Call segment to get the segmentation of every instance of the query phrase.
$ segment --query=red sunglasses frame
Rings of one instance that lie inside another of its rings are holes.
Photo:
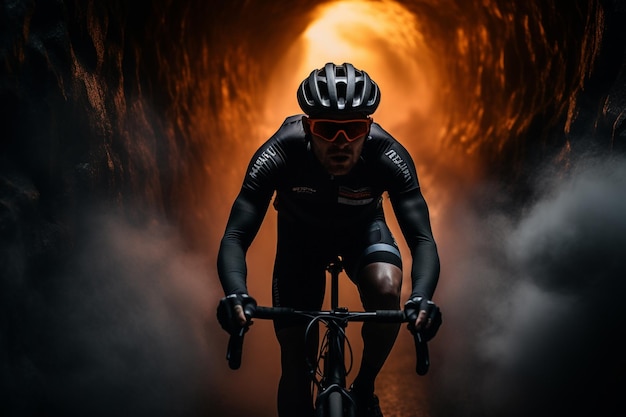
[[[365,119],[364,118],[343,120],[331,119],[320,119],[306,118],[309,128],[310,132],[317,137],[318,137],[329,143],[335,142],[340,133],[343,132],[344,136],[348,142],[353,142],[368,134],[373,120],[373,119],[369,117]],[[343,125],[356,122],[365,124],[367,128],[364,132],[354,137],[349,136],[345,129],[341,128],[336,131],[335,135],[331,138],[325,136],[315,132],[315,125],[320,122],[327,123],[331,123],[337,125]]]

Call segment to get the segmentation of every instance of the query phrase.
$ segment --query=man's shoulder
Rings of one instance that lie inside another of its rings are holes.
[[[371,136],[378,139],[396,141],[396,139],[379,124],[375,122],[371,124],[370,132],[370,136]]]
[[[367,141],[363,151],[365,156],[376,168],[381,177],[388,181],[389,191],[394,193],[403,190],[408,190],[418,187],[417,174],[414,165],[412,157],[404,146],[390,134],[377,124],[373,124],[370,132],[370,136]]]
[[[285,150],[286,151],[295,147],[296,149],[302,146],[305,142],[305,133],[301,122],[302,115],[296,115],[287,117],[275,132],[261,148],[270,147],[277,147]]]
[[[300,138],[304,137],[304,131],[302,123],[302,119],[303,115],[293,115],[287,117],[283,122],[274,136],[289,137],[293,137]]]
[[[253,157],[251,163],[252,169],[250,172],[252,177],[255,177],[262,167],[268,171],[281,169],[288,165],[288,162],[300,159],[306,150],[306,144],[305,135],[302,127],[301,116],[295,115],[286,118],[277,131],[263,144],[258,148]]]
[[[365,142],[364,147],[364,151],[368,156],[370,158],[379,158],[390,148],[399,145],[398,141],[378,124],[377,123],[373,123],[370,130],[369,136]]]
[[[286,117],[286,118],[283,123],[282,126],[292,126],[300,124],[301,127],[302,118],[305,116],[302,114],[296,114]]]

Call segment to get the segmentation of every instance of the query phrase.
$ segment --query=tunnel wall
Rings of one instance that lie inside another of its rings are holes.
[[[191,195],[206,194],[214,187],[212,171],[229,171],[228,158],[210,158],[211,154],[234,152],[244,138],[232,138],[233,124],[252,124],[259,109],[263,85],[272,70],[272,62],[305,27],[316,2],[264,5],[252,2],[132,2],[38,2],[6,3],[3,12],[3,101],[10,104],[3,117],[5,166],[32,182],[44,211],[64,213],[78,202],[100,197],[129,209],[150,207],[178,219],[208,215],[203,199]],[[604,148],[621,148],[620,129],[619,73],[623,54],[618,24],[621,13],[611,2],[579,1],[560,5],[542,2],[518,4],[491,2],[491,10],[483,3],[461,2],[438,8],[435,2],[404,2],[405,7],[424,18],[421,29],[441,58],[440,65],[451,86],[441,100],[451,113],[443,140],[450,146],[479,154],[499,176],[516,176],[540,157],[580,141],[573,132],[590,132],[595,143]]]
[[[37,329],[39,316],[30,314],[24,306],[63,290],[54,281],[66,274],[93,225],[90,220],[97,214],[115,212],[134,225],[169,224],[181,235],[186,249],[202,250],[207,259],[205,267],[211,271],[218,239],[211,232],[221,228],[233,195],[219,192],[222,182],[240,180],[241,168],[228,157],[244,149],[248,154],[256,145],[240,132],[256,124],[272,65],[313,18],[318,1],[261,2],[257,1],[42,1],[4,2],[0,14],[0,98],[4,109],[0,115],[3,132],[0,146],[0,259],[2,319],[2,375],[21,375],[23,383],[15,385],[8,377],[3,382],[21,395],[32,394],[21,360],[40,354]],[[577,154],[592,151],[600,154],[624,152],[624,116],[626,89],[623,22],[626,11],[619,1],[512,2],[508,1],[432,1],[399,2],[419,18],[422,32],[439,58],[440,71],[450,83],[439,99],[450,111],[440,139],[445,149],[454,149],[480,161],[486,179],[502,181],[525,201],[533,195],[525,179],[532,176],[536,164],[557,163],[566,168]]]

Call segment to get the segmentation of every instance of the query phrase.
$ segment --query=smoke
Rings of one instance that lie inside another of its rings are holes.
[[[92,219],[78,237],[67,236],[72,214],[58,212],[97,191],[127,205],[138,199],[144,208],[165,205],[192,231],[212,238],[211,224],[223,230],[228,183],[235,177],[236,149],[250,146],[248,125],[258,125],[256,96],[267,79],[265,67],[283,52],[311,16],[303,4],[288,10],[278,3],[254,2],[183,2],[176,7],[109,1],[95,7],[94,2],[9,4],[2,13],[7,30],[2,98],[12,104],[4,116],[6,138],[2,149],[33,184],[16,184],[17,193],[2,191],[0,233],[2,243],[0,309],[0,415],[21,416],[63,415],[208,416],[272,415],[277,371],[268,377],[278,347],[259,338],[274,339],[270,328],[259,322],[249,334],[241,371],[228,373],[223,355],[226,338],[214,321],[214,304],[221,293],[206,254],[187,253],[173,229],[164,220],[138,225],[116,215],[86,215]],[[609,390],[624,387],[622,280],[624,275],[624,160],[580,159],[568,174],[545,171],[537,185],[541,197],[527,207],[488,207],[493,200],[507,199],[499,187],[483,184],[467,207],[458,206],[437,216],[445,223],[437,237],[442,256],[442,278],[436,299],[444,308],[445,324],[432,344],[433,366],[425,382],[433,382],[432,415],[462,416],[561,415],[580,410],[593,415],[625,408]],[[619,93],[605,97],[604,90],[617,76],[622,45],[617,34],[619,18],[619,6],[590,1],[556,9],[552,4],[482,1],[437,7],[437,2],[403,2],[425,18],[420,20],[441,64],[437,72],[451,83],[437,93],[451,122],[446,129],[417,113],[417,128],[406,131],[407,138],[445,137],[447,145],[458,141],[463,152],[455,157],[443,147],[415,157],[417,162],[435,160],[445,168],[421,177],[425,190],[448,189],[451,183],[469,184],[478,174],[467,171],[467,158],[488,156],[499,166],[522,161],[544,133],[523,134],[529,126],[549,126],[569,108],[575,128],[599,132],[582,141],[605,141],[603,131],[618,132],[621,113]],[[255,274],[268,277],[255,266],[268,264],[269,245],[250,255]],[[406,391],[417,391],[415,385],[399,383],[402,411],[413,408]],[[511,131],[534,141],[495,142],[485,140],[509,138]],[[592,62],[603,62],[611,71],[591,69]],[[571,101],[584,84],[587,95]],[[210,189],[209,202],[197,191]],[[93,168],[73,174],[75,166]],[[398,373],[413,372],[401,364]],[[75,242],[72,254],[64,244]],[[607,58],[596,61],[598,50]],[[461,174],[451,168],[464,165]]]
[[[612,393],[625,387],[624,343],[619,335],[626,322],[626,310],[623,305],[626,237],[626,159],[615,158],[577,160],[568,173],[543,169],[537,177],[538,196],[529,206],[513,208],[503,202],[495,209],[484,202],[504,199],[496,186],[484,186],[470,205],[445,214],[450,223],[440,238],[443,272],[438,301],[444,309],[445,325],[432,343],[433,363],[429,377],[433,399],[431,416],[501,416],[581,414],[612,415],[624,408],[623,398]],[[274,402],[274,380],[252,393],[264,371],[252,355],[254,348],[266,353],[277,348],[262,343],[262,322],[250,333],[243,368],[236,375],[225,370],[224,349],[226,339],[214,320],[214,305],[220,293],[203,256],[186,251],[175,230],[159,219],[138,225],[114,214],[92,214],[71,260],[58,271],[42,275],[37,282],[14,283],[16,298],[2,297],[15,308],[3,307],[4,323],[13,322],[9,340],[2,340],[2,415],[15,416],[65,415],[210,416],[270,415],[268,411],[245,409]]]
[[[449,270],[446,279],[452,281],[444,290],[446,322],[436,346],[436,359],[442,367],[435,375],[435,415],[471,416],[574,415],[615,415],[626,408],[625,400],[615,393],[626,387],[623,330],[626,320],[626,310],[622,300],[626,287],[626,193],[626,161],[623,157],[603,158],[579,158],[565,174],[544,168],[537,177],[538,198],[527,207],[505,210],[482,207],[472,211],[460,210],[453,229],[469,250],[442,264]],[[480,195],[497,194],[494,187],[486,187]]]
[[[91,214],[89,223],[76,242],[75,253],[62,269],[41,275],[36,282],[22,282],[11,304],[3,306],[7,327],[3,329],[3,340],[2,415],[11,416],[149,416],[189,416],[218,414],[221,406],[216,388],[219,384],[216,373],[222,365],[226,340],[215,320],[214,309],[219,295],[215,277],[210,277],[203,257],[185,250],[175,231],[163,221],[135,224],[115,215]]]

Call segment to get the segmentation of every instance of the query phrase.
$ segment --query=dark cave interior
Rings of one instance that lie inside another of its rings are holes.
[[[626,320],[626,314],[615,295],[623,292],[625,223],[622,217],[626,131],[626,6],[620,0],[597,0],[512,2],[504,0],[263,1],[259,0],[6,1],[0,12],[0,87],[2,138],[0,142],[1,350],[3,399],[0,412],[8,416],[81,415],[272,415],[272,389],[263,387],[233,408],[235,383],[251,391],[260,371],[276,376],[273,367],[245,371],[231,383],[224,382],[223,337],[209,336],[218,330],[211,315],[218,296],[214,268],[216,247],[249,157],[290,112],[299,112],[294,93],[300,80],[328,60],[354,61],[378,79],[384,96],[377,116],[415,156],[444,261],[440,302],[449,309],[448,331],[432,349],[442,368],[416,385],[430,397],[419,415],[490,416],[552,415],[558,410],[611,416],[626,407],[611,391],[624,385],[623,343],[613,339]],[[516,299],[557,318],[530,330]],[[271,245],[253,250],[249,260],[268,272]],[[453,342],[472,333],[491,341],[489,347],[473,341]],[[575,305],[593,310],[601,322],[592,322]],[[462,324],[470,313],[482,318],[483,324]],[[261,230],[259,241],[271,242],[271,228]],[[513,248],[514,256],[504,257],[502,247]],[[523,339],[529,347],[511,346]],[[273,346],[258,349],[265,355]]]

